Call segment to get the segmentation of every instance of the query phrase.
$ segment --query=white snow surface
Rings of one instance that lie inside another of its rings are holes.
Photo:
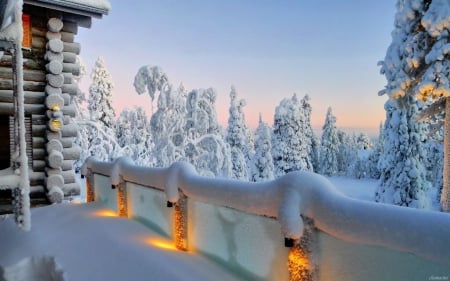
[[[119,158],[113,163],[100,162],[91,157],[86,162],[82,169],[82,174],[87,175],[94,173],[110,176],[112,184],[117,186],[122,180],[142,185],[155,187],[165,191],[168,201],[177,202],[180,190],[191,199],[236,209],[252,214],[274,217],[278,219],[282,231],[286,237],[299,239],[303,232],[303,222],[299,214],[312,218],[319,229],[338,238],[356,243],[381,246],[411,253],[437,261],[450,262],[450,251],[444,245],[450,245],[450,214],[427,211],[353,199],[344,195],[325,177],[309,172],[292,172],[272,181],[257,183],[219,178],[210,178],[199,176],[191,164],[184,162],[176,162],[167,168],[156,168],[138,167],[128,158]]]
[[[15,270],[17,278],[5,280],[38,281],[44,281],[62,280],[59,276],[64,275],[64,280],[89,280],[93,281],[100,280],[116,281],[131,280],[135,281],[144,280],[178,280],[182,281],[219,280],[239,280],[216,264],[194,253],[171,250],[165,250],[149,245],[153,241],[170,241],[159,236],[138,222],[127,219],[115,217],[101,217],[93,215],[103,208],[98,202],[87,204],[57,204],[32,210],[33,227],[30,232],[24,232],[17,229],[11,216],[0,221],[0,281],[2,268],[10,277]],[[48,279],[49,271],[45,272],[48,276],[36,274],[44,273],[39,266],[33,265],[38,261],[48,264],[43,268],[52,269],[59,273]],[[27,278],[34,275],[35,279],[25,279]]]
[[[59,0],[59,1],[64,3],[64,2],[77,6],[81,6],[81,7],[85,6],[99,9],[107,11],[111,10],[111,5],[109,1],[110,0]]]

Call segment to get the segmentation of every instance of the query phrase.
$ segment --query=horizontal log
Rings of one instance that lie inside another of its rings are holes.
[[[45,87],[45,91],[48,95],[53,94],[62,94],[62,88],[58,87],[54,87],[50,85],[46,85]]]
[[[60,130],[59,132],[53,132],[49,130],[46,130],[45,135],[48,141],[53,140],[51,139],[56,139],[60,140],[61,138],[61,134]]]
[[[62,109],[63,114],[66,115],[70,116],[71,117],[76,117],[76,109],[74,105],[73,104],[71,104],[67,106],[64,106]]]
[[[47,187],[48,190],[47,197],[50,202],[56,204],[62,203],[62,202],[64,198],[64,193],[60,187],[58,186],[54,186],[50,188]]]
[[[24,81],[28,81],[45,82],[45,71],[41,70],[37,70],[25,69],[23,70],[24,80]],[[0,65],[0,79],[4,79],[7,80],[12,79],[13,76],[12,69],[8,67],[1,67]]]
[[[62,40],[60,39],[53,39],[48,41],[46,46],[47,50],[49,50],[55,53],[59,53],[63,51],[64,49],[64,44]]]
[[[57,32],[55,32],[47,31],[45,35],[46,39],[48,40],[57,39],[61,40],[62,38],[61,33]]]
[[[71,74],[75,75],[80,75],[80,65],[77,63],[63,63],[63,72],[73,73]]]
[[[46,79],[49,85],[56,88],[61,88],[64,83],[64,76],[61,74],[55,75],[57,74],[47,74],[46,77]]]
[[[47,96],[45,100],[45,105],[51,110],[55,111],[59,111],[64,105],[64,98],[59,94],[51,94]]]
[[[70,148],[74,145],[73,141],[74,143],[74,138],[72,137],[62,137],[60,140],[63,146],[63,148]]]
[[[63,54],[60,52],[54,52],[50,50],[48,50],[45,54],[44,58],[48,61],[52,61],[63,62],[64,58]]]
[[[64,180],[64,184],[76,183],[76,179],[75,172],[72,170],[68,170],[66,171],[62,171],[61,174],[63,176]]]
[[[69,22],[65,21],[64,23],[63,21],[63,27],[61,31],[65,32],[69,32],[75,34],[79,33],[78,32],[78,26],[77,24],[73,22]]]
[[[41,37],[45,37],[47,32],[47,29],[43,27],[32,26],[31,30],[31,34],[35,36]]]
[[[80,183],[74,183],[64,184],[62,188],[62,190],[65,196],[75,196],[80,194],[80,190],[81,188],[79,184]]]
[[[32,165],[33,169],[33,171],[38,172],[42,172],[44,171],[47,164],[46,165],[46,161],[42,160],[33,160],[33,165],[32,163],[33,167]]]
[[[29,196],[30,194],[30,199],[41,198],[43,196],[45,196],[45,189],[43,185],[36,185],[34,186],[30,186],[30,191]]]
[[[65,160],[79,160],[81,153],[81,149],[78,145],[74,145],[70,148],[63,149],[63,153],[62,151]]]
[[[33,159],[40,160],[41,160],[45,159],[46,155],[46,150],[44,149],[39,149],[35,148],[37,149],[33,149],[32,153],[33,157]]]
[[[44,115],[32,115],[31,117],[33,126],[34,125],[44,125],[46,124],[48,120],[47,116],[43,114]]]
[[[74,83],[72,84],[64,84],[61,88],[63,93],[65,93],[69,94],[73,96],[78,94],[79,90],[78,84]]]
[[[49,153],[47,159],[48,166],[52,168],[61,168],[63,160],[63,156],[61,152],[54,150]]]
[[[75,38],[75,34],[74,34],[70,32],[66,32],[62,31],[64,32],[60,32],[61,36],[61,40],[64,42],[71,43],[73,43]]]
[[[52,168],[47,166],[45,169],[45,172],[48,178],[49,177],[52,175],[61,175],[62,169],[60,168]]]
[[[62,73],[64,77],[64,84],[71,84],[75,83],[73,74],[71,73],[63,72],[65,73]]]
[[[46,150],[49,154],[51,151],[55,151],[62,152],[63,148],[63,144],[59,141],[61,140],[53,139],[49,141],[45,144]]]
[[[46,82],[40,82],[28,81],[24,81],[23,85],[24,87],[24,91],[43,92],[45,88]],[[13,84],[12,80],[8,79],[0,79],[0,90],[12,90],[13,86]]]
[[[61,51],[74,53],[78,55],[79,55],[81,50],[81,45],[79,43],[75,42],[71,43],[67,42],[63,42],[63,50]]]
[[[64,101],[64,105],[66,106],[71,104],[72,100],[71,96],[69,94],[65,93],[61,95],[63,97]]]
[[[29,115],[32,114],[41,114],[46,111],[45,110],[45,105],[35,104],[24,104],[25,114]],[[1,103],[0,101],[0,114],[7,114],[11,115],[14,114],[15,110],[14,108],[14,104],[10,103]]]
[[[62,29],[64,25],[62,20],[58,18],[50,18],[48,21],[47,26],[49,30],[49,31],[54,32],[60,32]]]
[[[76,63],[77,61],[77,55],[73,53],[69,52],[63,52],[62,55],[63,53],[63,58],[65,63]]]
[[[46,137],[47,125],[37,125],[33,124],[32,127],[32,136],[35,137],[39,137],[43,138]]]
[[[45,61],[41,58],[33,57],[35,58],[26,58],[24,57],[23,61],[23,65],[24,69],[41,70],[42,70],[45,64]],[[9,54],[4,54],[0,59],[0,66],[2,67],[6,67],[11,68],[12,66],[12,56]]]
[[[44,103],[46,95],[44,92],[35,92],[25,91],[24,94],[24,103],[27,104],[40,104]],[[0,102],[11,103],[13,102],[13,91],[11,90],[0,90]]]
[[[35,148],[45,148],[45,145],[47,141],[46,140],[44,137],[34,137],[33,135],[32,140],[32,145],[33,143],[32,147]]]
[[[47,41],[46,38],[42,37],[32,37],[32,49],[38,49],[45,50],[46,48]]]
[[[63,137],[76,137],[78,133],[78,128],[77,124],[73,123],[70,124],[64,125],[63,125],[61,130],[62,136]]]
[[[61,166],[62,171],[74,170],[73,169],[73,165],[75,161],[73,160],[64,160]]]
[[[46,66],[47,73],[48,72],[52,74],[56,74],[57,75],[62,73],[63,67],[62,62],[61,62],[57,60],[51,60]]]
[[[45,183],[48,190],[56,186],[63,186],[64,182],[64,179],[62,175],[60,174],[58,174],[54,173],[56,174],[51,174],[45,179]]]

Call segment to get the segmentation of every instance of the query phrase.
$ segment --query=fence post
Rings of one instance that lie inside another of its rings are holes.
[[[117,199],[118,205],[118,213],[119,217],[128,217],[127,197],[126,186],[126,182],[122,180],[121,180],[118,186],[117,195],[118,193],[118,201]]]
[[[176,248],[183,251],[187,251],[188,247],[187,226],[187,198],[180,189],[179,194],[180,194],[178,202],[175,204],[174,213],[174,240]]]
[[[94,202],[95,200],[95,187],[94,187],[92,182],[93,180],[93,176],[94,176],[90,169],[89,168],[86,177],[86,201],[89,202]]]
[[[313,254],[312,248],[315,242],[316,238],[316,231],[314,226],[312,220],[307,218],[303,218],[305,225],[304,233],[301,238],[290,250],[288,258],[288,269],[290,278],[289,281],[311,281],[316,280],[317,271],[313,261],[312,252]]]

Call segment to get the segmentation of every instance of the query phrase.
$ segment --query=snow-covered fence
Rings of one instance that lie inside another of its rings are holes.
[[[262,278],[257,271],[264,267],[270,268],[268,274],[275,272],[281,276],[288,258],[288,250],[283,251],[282,237],[298,241],[306,230],[311,233],[310,229],[304,227],[304,218],[308,218],[313,222],[315,229],[309,243],[311,254],[309,260],[303,261],[307,270],[315,279],[324,280],[331,278],[337,280],[380,280],[380,276],[408,277],[413,276],[427,278],[434,276],[450,276],[450,214],[433,212],[356,200],[343,195],[323,176],[306,172],[293,172],[270,182],[256,183],[199,176],[190,164],[179,161],[167,168],[151,168],[135,166],[130,158],[120,158],[113,162],[101,162],[89,157],[81,170],[88,178],[92,189],[112,207],[119,211],[119,202],[116,198],[120,185],[125,186],[125,194],[129,201],[127,210],[130,217],[141,217],[159,227],[166,234],[173,236],[179,230],[171,228],[172,211],[161,212],[164,208],[164,200],[170,206],[187,196],[187,233],[188,245],[224,263],[249,275],[268,280],[265,273]],[[258,253],[255,263],[247,261],[252,257],[237,256],[238,250],[251,251],[258,247],[263,248],[266,255],[273,255],[284,262],[259,265],[275,259],[260,260]],[[401,265],[394,268],[379,270],[378,264],[385,264],[389,260]],[[138,201],[151,208],[157,208],[150,214]],[[227,255],[220,254],[225,248],[232,252]],[[309,280],[300,274],[298,280]],[[213,216],[215,220],[204,221]],[[213,240],[221,233],[220,238]],[[349,255],[346,259],[341,255]]]

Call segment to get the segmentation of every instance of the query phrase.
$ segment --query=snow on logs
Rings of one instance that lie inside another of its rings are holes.
[[[299,239],[303,233],[303,216],[312,219],[318,229],[340,239],[354,243],[379,246],[410,253],[439,262],[450,263],[450,252],[446,246],[450,244],[450,216],[445,213],[428,211],[352,199],[339,192],[328,179],[320,175],[308,172],[292,172],[272,181],[255,183],[228,179],[203,177],[198,175],[194,167],[186,162],[176,162],[167,168],[155,168],[136,166],[130,158],[122,157],[113,162],[101,162],[90,156],[82,166],[82,175],[89,176],[100,174],[110,177],[112,185],[118,185],[123,181],[156,188],[164,191],[169,202],[176,203],[180,197],[180,191],[191,199],[207,203],[228,207],[252,214],[278,218],[277,219],[286,238]]]
[[[64,22],[58,18],[50,18],[47,23],[48,31],[44,34],[47,40],[45,58],[47,62],[45,66],[47,83],[45,90],[47,96],[45,102],[47,109],[46,115],[49,120],[46,127],[46,138],[49,142],[46,146],[46,161],[47,165],[45,169],[47,175],[46,184],[49,199],[53,202],[60,202],[64,195],[75,194],[79,193],[79,186],[75,180],[75,175],[73,171],[73,161],[79,159],[81,153],[81,149],[72,143],[78,132],[77,126],[72,122],[70,117],[75,117],[75,110],[71,97],[79,93],[78,85],[74,83],[73,75],[79,75],[80,71],[80,67],[77,61],[77,55],[80,51],[80,44],[73,42],[75,32],[76,34],[76,25]]]

